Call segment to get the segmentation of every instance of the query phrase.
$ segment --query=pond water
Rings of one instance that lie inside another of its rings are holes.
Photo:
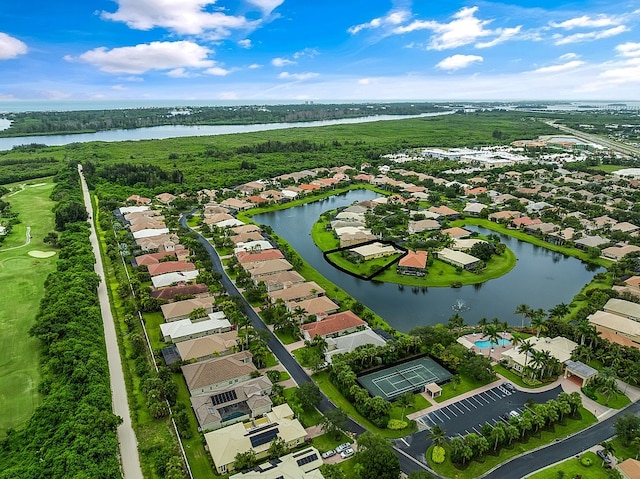
[[[206,136],[254,132],[293,128],[301,128],[347,124],[352,124],[446,115],[454,113],[453,111],[447,111],[414,115],[380,115],[356,118],[305,122],[257,124],[247,125],[202,125],[198,126],[186,125],[173,125],[143,128],[114,130],[101,131],[93,133],[70,134],[64,135],[49,135],[0,138],[0,150],[9,150],[16,146],[28,144],[43,144],[51,146],[59,146],[74,143],[82,143],[96,141],[110,142],[161,139],[183,137]],[[4,127],[8,128],[9,124]]]
[[[522,318],[513,313],[519,304],[526,304],[534,309],[540,308],[547,310],[561,303],[569,304],[573,298],[602,268],[594,268],[578,260],[500,234],[503,243],[514,252],[518,260],[513,270],[504,276],[481,284],[454,288],[416,288],[388,283],[378,283],[361,280],[340,272],[326,262],[310,236],[311,227],[323,212],[360,201],[372,199],[379,195],[368,190],[355,190],[323,200],[284,210],[253,216],[255,222],[271,226],[276,233],[290,243],[300,255],[324,276],[381,316],[386,322],[399,331],[407,332],[416,326],[444,323],[455,313],[461,314],[467,324],[476,324],[483,316],[490,320],[495,317],[512,325],[520,325]],[[489,235],[489,229],[467,227]]]

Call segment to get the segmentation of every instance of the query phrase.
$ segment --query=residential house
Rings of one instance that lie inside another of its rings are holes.
[[[266,261],[277,259],[284,259],[283,253],[279,249],[271,249],[255,251],[248,251],[242,250],[237,252],[236,257],[238,261],[241,265],[247,265],[255,263],[260,263]]]
[[[253,355],[247,350],[237,353],[181,366],[186,384],[191,396],[204,394],[215,391],[221,391],[228,388],[232,385],[248,381],[257,370],[252,361]]]
[[[251,278],[254,282],[262,281],[262,277],[285,271],[289,271],[293,269],[293,266],[285,259],[275,259],[257,263],[249,263],[245,269],[250,274]]]
[[[227,355],[232,353],[237,345],[238,334],[237,329],[225,332],[219,333],[179,342],[175,344],[180,358],[183,362],[200,361],[216,357]]]
[[[188,296],[199,297],[205,297],[210,295],[208,286],[204,284],[189,284],[191,285],[169,286],[159,289],[153,289],[149,295],[155,299],[161,300],[172,301],[177,297],[184,297]]]
[[[263,240],[259,240],[257,241],[250,241],[246,243],[238,243],[234,249],[234,254],[236,255],[240,252],[257,252],[266,250],[270,249],[274,249],[274,247],[269,241]]]
[[[367,327],[367,323],[352,312],[350,310],[333,314],[328,316],[322,320],[302,325],[301,330],[305,339],[310,340],[318,335],[324,338],[339,336],[345,334]]]
[[[603,308],[603,311],[621,316],[635,321],[640,322],[640,304],[635,303],[633,302],[615,298],[612,298],[607,301]]]
[[[252,232],[233,235],[229,236],[229,238],[234,245],[237,245],[242,243],[246,243],[254,241],[261,241],[265,239],[259,231],[252,231]]]
[[[134,266],[138,266],[156,264],[168,259],[172,261],[176,259],[176,251],[170,251],[168,252],[150,253],[142,255],[136,256],[134,259]]]
[[[640,232],[640,227],[628,222],[621,222],[615,224],[611,226],[611,231],[619,231],[624,233],[631,234],[638,233],[639,230]]]
[[[554,338],[542,337],[531,337],[525,340],[530,343],[536,351],[548,351],[551,356],[556,359],[559,363],[563,364],[571,358],[572,351],[577,347],[577,343],[563,337],[559,336]],[[507,366],[521,372],[524,370],[525,366],[529,364],[530,354],[525,354],[521,352],[519,346],[502,352],[501,357],[507,362]]]
[[[138,205],[147,205],[151,204],[152,199],[148,198],[142,197],[138,195],[130,195],[126,200],[127,204],[132,202],[137,204]]]
[[[205,440],[218,474],[223,475],[233,472],[233,465],[238,454],[253,450],[258,460],[266,457],[272,440],[276,438],[282,439],[288,448],[293,448],[304,443],[307,432],[298,420],[294,418],[294,414],[289,405],[285,403],[275,407],[261,419],[246,423],[237,423],[205,434]]]
[[[176,343],[193,339],[213,334],[230,331],[232,327],[229,321],[224,316],[224,312],[215,312],[209,314],[207,319],[193,321],[189,319],[185,319],[167,323],[160,324],[163,341],[168,342]]]
[[[168,273],[159,275],[151,278],[152,284],[154,288],[161,288],[167,286],[169,286],[185,284],[196,279],[199,274],[199,270],[191,270],[193,271],[176,272]]]
[[[365,261],[390,256],[399,252],[393,245],[387,245],[377,242],[355,247],[349,250],[351,254],[353,254]]]
[[[200,431],[215,430],[237,422],[241,422],[259,417],[272,410],[272,402],[269,396],[273,386],[267,376],[261,376],[231,386],[212,393],[194,396],[190,398],[193,410],[198,421]]]
[[[360,346],[369,345],[378,346],[382,346],[386,344],[386,340],[381,337],[369,328],[365,328],[365,329],[341,336],[335,337],[330,337],[326,339],[327,347],[325,354],[325,360],[331,364],[333,356],[337,354],[345,354],[353,351]]]
[[[200,308],[204,310],[205,315],[214,312],[215,298],[216,297],[210,296],[209,297],[195,298],[161,305],[161,311],[166,322],[171,322],[188,318],[193,311]]]
[[[617,470],[622,474],[622,479],[640,479],[640,461],[633,458],[629,458],[619,463],[616,466]]]
[[[597,330],[603,333],[607,332],[613,342],[619,343],[621,342],[614,339],[616,335],[634,343],[635,347],[640,348],[640,322],[613,313],[602,311],[597,311],[588,317],[589,323],[595,326]],[[632,345],[628,343],[624,345]]]
[[[415,276],[425,276],[427,268],[428,252],[426,251],[413,251],[409,250],[405,256],[400,259],[397,265],[397,273],[399,274]]]
[[[164,204],[169,204],[177,198],[173,194],[167,193],[162,193],[155,196],[155,198],[160,202]]]
[[[237,198],[228,198],[221,202],[221,206],[228,208],[232,212],[245,211],[255,206],[251,203]]]
[[[537,218],[533,219],[528,216],[518,217],[513,219],[510,224],[513,228],[517,228],[521,229],[533,225],[538,224],[542,224],[542,220]]]
[[[284,271],[262,276],[254,282],[264,282],[268,292],[280,290],[298,284],[303,283],[307,280],[295,271]]]
[[[495,222],[503,223],[509,222],[514,219],[519,218],[522,214],[520,211],[504,210],[503,211],[499,211],[488,215],[488,219]]]
[[[420,233],[424,231],[432,231],[441,229],[441,224],[437,221],[433,219],[423,219],[425,220],[410,221],[408,225],[408,233],[413,234]]]
[[[436,257],[440,260],[452,265],[458,267],[468,270],[471,270],[480,264],[481,260],[473,256],[461,251],[456,251],[448,248],[444,248],[436,253]]]
[[[430,207],[429,210],[440,215],[441,216],[451,220],[452,219],[457,219],[462,217],[461,213],[449,207],[443,205],[438,207],[434,206]]]
[[[233,475],[228,479],[324,479],[324,477],[318,468],[324,463],[318,450],[313,447],[311,447],[299,452],[295,452],[257,466],[250,470],[245,472]]]
[[[609,259],[616,261],[620,260],[627,255],[633,252],[640,252],[640,247],[634,245],[623,243],[619,243],[615,245],[607,248],[602,249],[602,256]]]
[[[339,305],[334,302],[326,296],[319,296],[317,297],[311,298],[295,302],[293,301],[286,303],[287,309],[290,311],[294,311],[298,308],[305,311],[305,317],[315,316],[318,319],[323,318],[330,314],[335,313],[340,309]]]
[[[597,235],[591,236],[585,236],[574,241],[574,245],[579,249],[584,249],[588,247],[598,248],[603,245],[610,243],[610,240],[601,237]]]
[[[280,299],[286,302],[296,302],[324,295],[325,290],[316,283],[312,281],[306,282],[276,291],[268,292],[268,296],[273,304],[279,299]]]
[[[467,203],[464,208],[462,212],[466,215],[473,216],[480,216],[482,213],[487,207],[487,206],[481,203]]]
[[[157,276],[162,274],[178,272],[193,271],[196,269],[194,264],[190,262],[184,261],[166,261],[161,263],[151,264],[147,265],[148,271],[151,277]]]
[[[140,239],[148,238],[152,237],[156,237],[169,234],[169,229],[165,227],[159,228],[149,228],[136,231],[132,233],[133,238],[137,240]]]
[[[469,231],[463,228],[458,227],[455,227],[451,228],[445,229],[441,231],[441,234],[445,235],[449,235],[450,237],[454,239],[465,238],[469,237],[471,235],[471,231]]]

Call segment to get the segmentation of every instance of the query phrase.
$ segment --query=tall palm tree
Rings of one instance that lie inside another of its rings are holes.
[[[524,328],[525,322],[525,318],[528,318],[530,313],[532,310],[528,305],[524,304],[521,304],[516,307],[514,314],[519,315],[521,315],[522,319],[522,325],[521,323],[522,328]]]
[[[457,332],[461,331],[464,328],[465,324],[464,319],[460,314],[456,313],[456,314],[450,317],[448,321],[448,327],[454,331]]]
[[[536,332],[536,337],[538,337],[542,331],[546,329],[545,322],[546,324],[546,312],[540,308],[532,312],[531,321],[531,326],[535,328]]]
[[[498,327],[493,324],[488,324],[485,330],[485,337],[489,337],[488,338],[491,344],[490,346],[491,348],[495,347],[493,346],[498,344],[500,337],[500,333]]]
[[[518,348],[518,352],[519,352],[525,355],[525,362],[524,367],[526,367],[528,362],[529,356],[535,349],[534,345],[529,341],[524,340],[522,343]]]
[[[533,350],[531,357],[531,366],[536,376],[538,372],[542,375],[543,369],[545,365],[545,351]]]
[[[435,424],[427,433],[427,437],[432,441],[434,445],[442,447],[446,442],[447,437],[446,432],[440,424]]]
[[[482,317],[477,323],[480,328],[482,333],[486,332],[485,331],[485,329],[488,323],[488,321],[486,317]]]

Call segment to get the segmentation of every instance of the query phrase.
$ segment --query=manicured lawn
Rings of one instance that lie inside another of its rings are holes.
[[[522,378],[522,377],[516,374],[511,370],[506,368],[500,364],[496,364],[493,368],[496,373],[504,377],[508,380],[521,387],[528,388],[536,388],[544,386],[548,384],[539,381],[535,384],[525,383]]]
[[[12,212],[18,213],[20,223],[15,225],[0,248],[0,283],[2,287],[0,295],[0,377],[0,402],[2,409],[0,416],[0,438],[10,428],[19,428],[29,420],[40,401],[37,390],[40,379],[39,371],[38,342],[27,333],[34,323],[44,291],[44,283],[49,273],[56,268],[57,255],[47,258],[36,258],[29,255],[30,251],[53,251],[51,247],[43,243],[44,236],[54,230],[54,216],[52,209],[55,203],[49,198],[54,185],[51,179],[37,179],[26,183],[32,185],[20,190],[19,185],[5,185],[18,193],[2,198],[10,203]],[[31,243],[26,245],[26,227],[30,227]]]
[[[625,395],[621,393],[615,393],[608,398],[599,392],[596,392],[596,402],[607,407],[615,409],[620,409],[626,406],[631,402],[629,398]]]
[[[606,479],[610,477],[607,470],[601,466],[602,461],[594,452],[587,452],[579,458],[574,457],[536,473],[526,476],[526,479],[558,479],[560,471],[564,471],[564,478],[573,478],[579,476],[590,479]],[[586,466],[581,463],[582,456],[591,460],[591,466]]]
[[[480,462],[473,460],[463,468],[458,468],[450,462],[450,447],[445,445],[446,453],[445,462],[439,465],[430,463],[431,467],[440,475],[460,479],[470,479],[478,477],[491,469],[513,457],[554,442],[556,438],[564,438],[585,428],[597,421],[594,415],[583,408],[579,408],[580,419],[565,419],[565,425],[556,424],[553,430],[545,430],[528,438],[525,443],[515,442],[511,446],[500,449],[498,455],[487,454]],[[588,475],[583,478],[592,478]]]
[[[456,385],[451,382],[446,383],[442,387],[442,395],[434,399],[439,403],[469,391],[471,391],[487,384],[473,379],[464,375],[460,375],[461,380],[460,384]]]
[[[274,333],[283,344],[290,344],[295,342],[299,340],[298,338],[293,336],[293,333],[291,329],[287,328],[288,329],[282,329],[275,331],[274,332]]]
[[[307,411],[303,410],[299,417],[300,420],[305,428],[307,428],[319,424],[322,419],[322,414],[316,409]],[[288,388],[283,391],[283,394],[287,402],[288,403],[297,402],[294,396],[295,392],[298,388],[293,386],[292,388]]]
[[[351,442],[350,438],[349,438],[341,432],[337,440],[331,436],[327,434],[323,434],[312,439],[312,445],[318,449],[321,453],[329,450],[334,449],[340,444],[347,442]]]
[[[400,256],[399,254],[391,255],[383,258],[379,258],[361,262],[362,263],[354,263],[342,256],[342,252],[336,252],[327,255],[328,259],[335,265],[355,274],[366,277],[380,270],[392,262]],[[390,270],[394,268],[391,266]]]

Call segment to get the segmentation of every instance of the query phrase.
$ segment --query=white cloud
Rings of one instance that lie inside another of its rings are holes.
[[[580,66],[584,65],[585,62],[577,60],[575,60],[562,64],[539,68],[533,71],[533,73],[552,73],[563,72],[569,70],[574,69]]]
[[[320,74],[312,72],[296,73],[282,72],[278,76],[278,78],[283,79],[289,79],[301,81],[316,77]]]
[[[377,17],[368,22],[352,26],[347,31],[351,34],[356,34],[363,30],[370,29],[376,29],[386,27],[392,27],[403,23],[410,18],[411,15],[409,11],[405,10],[396,10],[383,17]]]
[[[250,69],[250,70],[262,68],[262,65],[255,63],[248,65],[248,69]]]
[[[450,71],[454,71],[460,69],[465,68],[475,63],[483,62],[483,57],[475,55],[465,55],[457,54],[446,58],[437,64],[436,68],[443,70]]]
[[[215,66],[205,70],[204,73],[215,76],[225,76],[233,72],[232,71],[232,70],[225,69],[220,67]]]
[[[250,39],[245,39],[238,41],[238,45],[243,48],[248,49],[252,48],[252,43]]]
[[[566,36],[560,35],[558,34],[553,36],[556,45],[561,45],[573,43],[578,43],[588,41],[592,41],[612,37],[623,33],[629,31],[628,27],[624,25],[620,25],[615,27],[604,30],[581,33],[578,33]]]
[[[219,11],[210,12],[206,10],[217,1],[212,0],[115,0],[118,5],[117,12],[101,12],[102,18],[125,23],[130,28],[140,30],[149,30],[155,27],[165,28],[179,34],[197,35],[205,33],[212,39],[220,39],[228,37],[234,29],[254,29],[259,25],[259,21],[249,21],[245,17],[227,15]],[[254,0],[254,4],[270,3],[268,0]]]
[[[362,79],[358,79],[358,84],[361,85],[367,85],[371,83],[371,79],[369,78],[360,78]]]
[[[262,10],[265,15],[269,15],[273,10],[282,4],[285,0],[247,0],[248,3],[253,5],[257,7]]]
[[[562,61],[571,60],[575,59],[580,58],[580,55],[577,54],[572,52],[570,52],[560,56],[559,59]]]
[[[0,60],[5,60],[14,58],[20,55],[26,54],[28,50],[27,45],[23,42],[14,37],[0,31]]]
[[[120,84],[116,84],[111,87],[112,90],[120,91],[124,91],[129,90],[129,88],[124,86],[125,85]]]
[[[179,68],[212,68],[216,62],[206,59],[211,50],[189,41],[178,41],[176,42],[155,42],[128,47],[122,47],[109,50],[103,46],[86,52],[77,57],[65,56],[66,61],[73,61],[77,60],[91,64],[108,73],[120,73],[141,74],[151,70],[172,70],[179,73]]]
[[[298,59],[306,56],[307,57],[312,58],[319,54],[318,50],[314,48],[306,48],[302,50],[297,52],[296,52],[292,55],[294,59]]]
[[[522,26],[517,26],[512,28],[498,29],[494,32],[498,34],[496,38],[490,41],[477,43],[475,46],[478,48],[487,48],[492,47],[509,40],[519,33],[520,33]]]
[[[167,71],[167,76],[174,78],[189,78],[193,76],[183,68],[181,67],[182,68],[177,68],[169,71],[168,73]]]
[[[288,65],[294,64],[297,62],[283,58],[278,57],[273,59],[272,58],[271,64],[274,66],[278,67],[282,67]]]
[[[636,57],[640,56],[640,43],[630,42],[619,45],[615,48],[619,55],[626,57]]]
[[[407,25],[395,28],[393,33],[402,34],[423,30],[431,30],[433,34],[427,48],[438,51],[455,48],[473,43],[484,37],[496,36],[493,40],[476,44],[480,48],[487,48],[503,42],[511,38],[519,32],[521,27],[517,27],[493,30],[486,28],[493,20],[481,20],[475,16],[478,6],[463,8],[454,14],[452,22],[444,23],[428,20],[417,20]]]
[[[619,68],[613,68],[602,73],[599,77],[615,84],[634,83],[640,83],[640,58],[632,58]]]
[[[592,18],[592,17],[585,15],[560,22],[551,22],[551,26],[568,30],[571,30],[575,28],[599,28],[610,27],[621,23],[620,19],[616,17],[612,17],[602,14]]]

